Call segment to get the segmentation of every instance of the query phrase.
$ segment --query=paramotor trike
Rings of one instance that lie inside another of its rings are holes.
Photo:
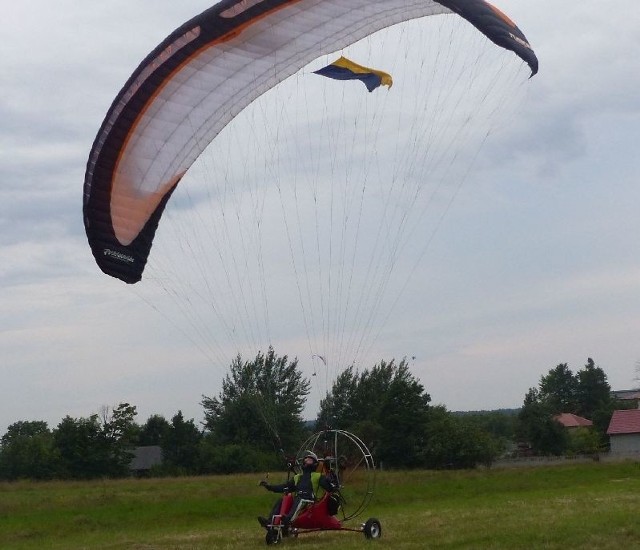
[[[372,455],[364,443],[354,434],[341,430],[327,429],[313,435],[302,445],[289,469],[289,474],[294,473],[299,466],[301,457],[310,450],[318,456],[318,470],[330,479],[337,489],[333,492],[326,493],[317,500],[295,499],[293,494],[284,494],[279,514],[275,514],[266,528],[266,543],[270,545],[280,543],[284,537],[319,531],[347,531],[363,533],[367,539],[375,539],[381,537],[382,531],[380,520],[371,517],[358,526],[346,523],[363,513],[372,498],[375,478],[375,467]],[[286,517],[290,518],[287,524],[282,519]],[[298,508],[291,513],[294,505]]]

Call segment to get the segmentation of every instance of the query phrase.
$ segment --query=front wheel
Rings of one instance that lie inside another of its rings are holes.
[[[365,522],[363,529],[364,534],[367,539],[376,539],[381,537],[382,533],[382,529],[379,520],[374,518],[370,518]]]
[[[279,533],[277,529],[268,529],[266,533],[265,541],[267,545],[271,545],[276,544],[279,542],[280,536],[279,538]]]

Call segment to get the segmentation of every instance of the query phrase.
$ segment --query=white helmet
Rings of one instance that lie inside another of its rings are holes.
[[[302,458],[303,462],[306,458],[312,458],[314,462],[318,462],[318,459],[316,454],[309,450],[306,450]]]

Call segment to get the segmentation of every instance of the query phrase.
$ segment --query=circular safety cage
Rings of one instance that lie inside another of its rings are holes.
[[[370,503],[374,492],[375,480],[375,463],[371,453],[363,441],[355,435],[347,431],[334,429],[327,429],[314,434],[303,443],[296,455],[296,460],[300,463],[305,452],[310,451],[314,452],[319,460],[319,468],[326,475],[333,479],[338,488],[336,493],[340,500],[339,516],[342,522],[356,517],[362,513]]]

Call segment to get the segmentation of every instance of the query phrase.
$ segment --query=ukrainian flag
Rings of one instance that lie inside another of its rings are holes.
[[[391,76],[385,72],[362,66],[344,57],[340,57],[339,59],[327,66],[314,72],[323,76],[339,80],[352,80],[356,79],[362,81],[366,86],[369,92],[371,92],[381,85],[391,87],[393,82]]]

